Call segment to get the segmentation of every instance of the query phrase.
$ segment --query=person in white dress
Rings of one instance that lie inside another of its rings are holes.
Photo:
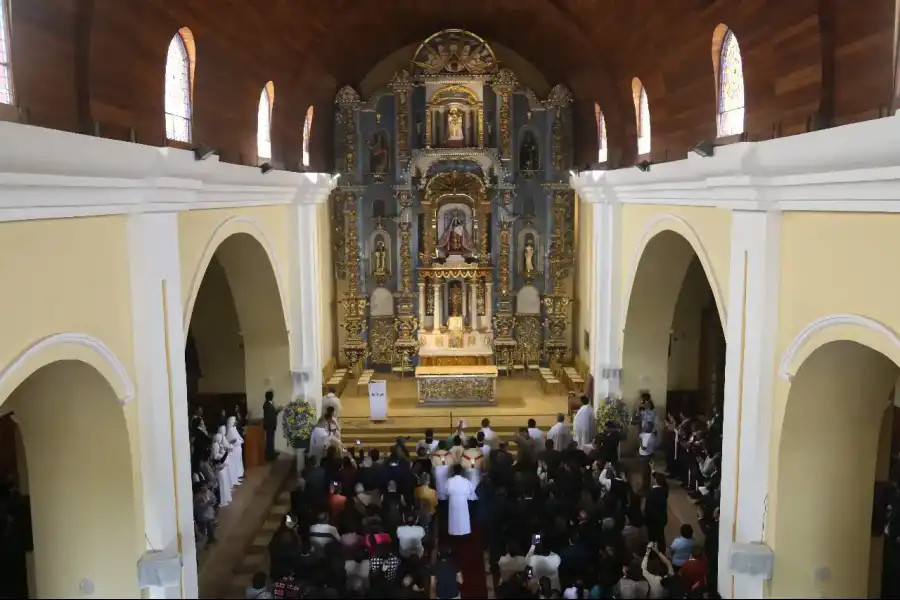
[[[579,448],[583,448],[593,442],[596,434],[596,424],[589,396],[581,396],[581,406],[577,412],[573,420],[574,437]]]
[[[236,427],[236,417],[228,417],[226,424],[226,438],[232,447],[233,460],[237,471],[237,476],[240,481],[244,476],[244,467],[242,453],[242,448],[244,441]]]
[[[239,486],[241,483],[238,474],[238,470],[235,461],[235,457],[232,446],[227,437],[227,429],[225,425],[221,425],[216,433],[222,437],[220,443],[228,453],[226,461],[226,465],[228,469],[232,487]]]
[[[448,480],[447,489],[449,501],[448,514],[448,534],[452,536],[464,536],[471,534],[471,527],[468,501],[475,499],[474,488],[469,480],[463,476],[463,467],[457,463],[453,468],[453,476]]]
[[[567,449],[572,438],[570,425],[565,422],[566,418],[564,414],[558,414],[557,419],[557,423],[552,426],[547,435],[547,439],[553,442],[554,450],[562,451]]]
[[[310,436],[309,456],[319,461],[325,456],[329,442],[329,433],[324,418],[312,429]]]
[[[229,505],[232,499],[231,489],[232,485],[229,468],[227,464],[226,450],[222,443],[222,434],[215,434],[211,448],[211,457],[216,469],[220,495],[219,500],[219,506],[222,507]],[[225,463],[222,462],[225,458]]]

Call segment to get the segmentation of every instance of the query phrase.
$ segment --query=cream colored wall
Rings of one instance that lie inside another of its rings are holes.
[[[219,261],[214,259],[210,263],[199,291],[190,325],[199,357],[202,376],[199,382],[199,392],[204,393],[243,393],[245,389],[245,376],[244,351],[239,333],[240,327],[231,291],[224,270]]]
[[[702,266],[696,259],[691,264],[686,274],[681,292],[676,303],[672,326],[673,337],[668,363],[668,390],[699,390],[699,377],[701,326],[703,309],[710,300],[710,292]]]
[[[594,297],[592,289],[595,267],[593,263],[593,247],[594,240],[593,227],[593,205],[578,198],[577,213],[577,246],[575,292],[577,317],[575,321],[578,327],[575,333],[575,343],[576,353],[585,364],[590,364],[590,349],[584,345],[584,333],[588,332],[592,344],[593,336],[591,330],[591,316],[593,304],[600,300]]]
[[[896,331],[900,329],[900,305],[895,300],[898,290],[897,279],[890,274],[890,265],[900,264],[900,214],[786,213],[783,217],[781,235],[781,272],[776,360],[780,361],[796,337],[810,324],[829,315],[842,314],[864,315]],[[799,492],[809,488],[825,475],[815,470],[802,473],[792,472],[790,489],[779,490],[779,461],[790,458],[782,453],[783,435],[797,435],[797,430],[782,431],[791,384],[778,377],[773,404],[770,474],[766,540],[775,550],[776,559],[790,560],[792,541],[802,534],[804,523],[778,517],[781,513],[794,514],[797,502],[809,502],[810,496]],[[857,426],[845,427],[834,436],[846,435],[846,440],[832,437],[831,428],[809,422],[804,428],[810,437],[810,444],[820,444],[822,435],[828,435],[828,445],[845,450],[821,461],[832,462],[835,472],[848,473],[853,461],[875,458],[873,452],[867,457],[854,451],[862,435]],[[900,353],[884,337],[869,329],[839,325],[822,332],[807,343],[792,367],[798,368],[815,347],[833,340],[850,339],[871,346],[900,364]],[[780,568],[776,563],[776,576],[770,591],[776,597],[789,590],[817,593],[807,565]],[[860,500],[867,515],[871,508],[872,474],[867,472],[868,479],[855,488],[850,485],[832,486],[833,502],[849,506]],[[831,582],[833,593],[867,579],[866,564],[857,564],[854,572],[843,572],[841,580]],[[819,401],[808,418],[818,421],[841,412]],[[825,507],[818,507],[821,527],[829,527]],[[820,557],[823,562],[845,560],[848,553],[842,551],[842,556]],[[861,390],[849,391],[844,400],[861,398]],[[868,528],[867,517],[858,516],[857,528]],[[812,547],[797,548],[800,555]],[[856,494],[868,496],[868,504]]]
[[[320,318],[320,330],[321,359],[323,367],[335,354],[334,341],[334,326],[336,313],[335,298],[335,283],[333,263],[331,233],[331,217],[328,203],[324,203],[317,206],[319,248],[317,257],[311,259],[319,261],[320,283],[319,281],[321,307]]]
[[[92,596],[102,598],[139,598],[136,564],[143,550],[143,537],[135,527],[138,499],[133,494],[132,457],[123,409],[105,379],[88,365],[74,361],[57,362],[38,371],[23,383],[9,399],[22,431],[28,470],[35,552],[37,598],[73,598],[87,595],[78,589],[82,581],[89,581],[95,587]]]

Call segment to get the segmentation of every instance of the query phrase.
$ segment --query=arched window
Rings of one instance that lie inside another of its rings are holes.
[[[0,0],[0,103],[5,104],[13,104],[14,102],[10,53],[9,17],[7,0]]]
[[[309,166],[310,162],[310,140],[311,130],[314,114],[314,109],[313,105],[310,105],[307,110],[303,128],[302,149],[302,160],[304,166]]]
[[[195,50],[193,34],[188,28],[181,28],[171,40],[168,48],[165,77],[165,101],[166,135],[167,139],[182,142],[191,142],[192,94],[195,66]]]
[[[649,154],[651,149],[651,128],[649,106],[646,91],[642,83],[639,78],[634,78],[632,83],[635,112],[637,121],[636,126],[638,138],[638,156]]]
[[[719,138],[739,134],[744,131],[745,98],[742,59],[738,42],[732,31],[723,25],[719,25],[713,37],[713,56],[717,87],[717,129]]]
[[[266,162],[272,158],[271,139],[271,125],[272,113],[274,105],[274,83],[270,80],[262,90],[260,97],[258,109],[258,132],[257,136],[258,154],[258,158],[260,162]]]
[[[595,119],[597,131],[598,147],[598,162],[603,163],[607,161],[608,152],[607,151],[607,134],[605,124],[605,119],[598,103],[595,103]]]

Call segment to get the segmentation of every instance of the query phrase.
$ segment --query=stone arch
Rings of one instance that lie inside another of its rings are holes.
[[[140,593],[135,566],[145,546],[140,507],[139,460],[134,458],[138,443],[136,431],[122,406],[134,397],[134,387],[122,364],[102,342],[84,334],[57,334],[34,343],[0,374],[0,397],[4,410],[12,411],[21,436],[28,472],[19,474],[27,478],[34,545],[36,597],[138,597]],[[77,506],[77,518],[72,518],[72,506]]]
[[[777,410],[773,418],[773,444],[776,468],[771,482],[767,541],[775,550],[775,567],[771,589],[772,597],[824,596],[833,597],[879,597],[882,538],[871,537],[874,482],[887,479],[891,441],[892,401],[900,372],[900,339],[889,327],[861,315],[837,314],[817,319],[798,334],[782,357],[776,389]]]
[[[648,224],[636,247],[623,298],[624,309],[620,345],[622,372],[621,390],[627,401],[633,400],[639,391],[648,390],[659,407],[663,407],[669,389],[672,367],[680,377],[671,381],[680,389],[705,389],[710,393],[704,397],[713,402],[717,397],[700,376],[700,366],[704,364],[708,375],[721,370],[718,381],[724,378],[724,303],[707,254],[695,231],[682,219],[669,214],[659,216]],[[702,361],[706,356],[701,354],[705,309],[711,297],[715,307],[722,336],[717,343],[722,355],[713,366]],[[679,379],[686,379],[692,363],[695,367],[688,382],[677,383]],[[675,332],[677,320],[684,331]],[[710,407],[696,406],[697,411]]]

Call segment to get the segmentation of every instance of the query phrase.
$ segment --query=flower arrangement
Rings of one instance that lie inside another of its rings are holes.
[[[312,405],[302,397],[298,397],[284,408],[282,412],[282,423],[283,435],[291,447],[296,449],[307,448],[313,428],[317,421],[316,411]]]
[[[627,424],[629,420],[628,411],[624,403],[621,399],[613,397],[607,397],[598,407],[596,413],[596,422],[599,431],[605,428],[607,422],[612,421],[624,428]]]

